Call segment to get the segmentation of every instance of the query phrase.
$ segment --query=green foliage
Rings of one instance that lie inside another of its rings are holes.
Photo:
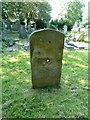
[[[50,27],[56,29],[58,28],[59,22],[57,18],[56,20],[52,20],[50,23]]]
[[[3,118],[10,118],[8,119],[17,118],[76,118],[80,119],[89,117],[88,116],[88,71],[87,73],[88,65],[88,54],[87,50],[64,50],[63,57],[62,68],[62,72],[61,81],[60,80],[61,87],[60,88],[56,88],[36,89],[32,89],[31,74],[31,70],[30,55],[28,51],[24,51],[21,46],[20,50],[10,53],[3,53],[2,56],[2,94],[2,100],[3,114]]]
[[[13,38],[9,38],[6,36],[2,36],[2,50],[8,47],[9,45],[10,47],[10,44],[14,45],[15,43]]]
[[[80,20],[78,21],[82,21],[82,13],[83,13],[82,9],[84,6],[84,4],[78,0],[73,0],[75,1],[70,2],[72,1],[68,2],[67,3],[67,8],[66,9],[67,11],[64,15],[63,13],[64,18],[59,19],[61,20],[55,19],[57,20],[52,20],[50,24],[54,25],[59,29],[63,29],[63,26],[66,25],[67,25],[67,27],[69,32],[72,28],[75,22],[75,21]]]
[[[9,39],[8,41],[7,37],[2,37],[3,44],[2,45],[3,48],[8,46]]]
[[[54,29],[56,30],[57,28],[55,25],[51,24],[50,24],[49,28]]]
[[[41,29],[46,28],[46,24],[43,20],[39,19],[36,21],[36,29]]]
[[[2,17],[5,19],[20,19],[21,22],[23,22],[26,18],[27,22],[28,25],[29,21],[35,21],[35,19],[43,19],[47,21],[48,20],[51,18],[50,14],[51,8],[50,4],[47,2],[3,2],[2,5]]]
[[[82,9],[84,6],[84,4],[78,0],[75,0],[71,2],[68,2],[67,14],[65,14],[65,18],[68,19],[69,22],[73,24],[76,23],[74,22],[78,20],[82,21],[82,13],[83,13]]]
[[[73,26],[72,23],[71,24],[68,20],[64,19],[60,19],[62,20],[55,19],[57,20],[52,20],[50,23],[51,26],[54,25],[56,29],[57,28],[63,30],[63,26],[66,25],[67,25],[67,27],[68,29],[66,30],[70,31],[71,30]]]
[[[85,24],[84,22],[84,27],[90,28],[90,22],[86,22]]]
[[[66,25],[67,25],[67,30],[70,31],[71,30],[73,26],[72,23],[71,24],[68,20],[64,19],[62,19],[59,21],[58,28],[59,29],[63,29],[63,26]]]
[[[52,24],[56,26],[58,25],[58,19],[54,20],[53,20],[49,23]]]
[[[44,20],[44,21],[48,22],[51,18],[50,14],[52,9],[49,3],[47,2],[39,2],[38,4],[40,5],[37,6],[39,11],[38,12],[38,19]]]

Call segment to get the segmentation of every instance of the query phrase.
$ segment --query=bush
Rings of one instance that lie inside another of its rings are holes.
[[[90,22],[85,22],[87,23],[83,24],[85,28],[87,25],[87,28],[90,28]]]
[[[36,28],[37,30],[40,29],[46,28],[46,24],[43,20],[39,19],[36,21]]]
[[[49,28],[57,30],[56,29],[58,28],[54,25],[52,24],[51,23]]]
[[[59,22],[56,18],[56,20],[52,20],[50,23],[50,25],[53,25],[59,29],[63,30],[63,26],[66,25],[67,25],[68,31],[72,31],[71,30],[73,26],[73,24],[71,24],[68,20],[64,19],[59,20]]]
[[[13,38],[8,38],[5,36],[6,37],[2,36],[2,43],[3,41],[2,45],[2,49],[5,48],[7,48],[9,45],[9,47],[15,45],[15,40],[14,42]]]
[[[58,27],[58,19],[54,20],[53,19],[50,23],[50,28],[55,29],[59,28]]]

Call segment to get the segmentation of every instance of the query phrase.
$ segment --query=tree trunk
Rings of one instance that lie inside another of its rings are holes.
[[[27,29],[28,31],[28,26],[30,22],[30,18],[27,18]]]

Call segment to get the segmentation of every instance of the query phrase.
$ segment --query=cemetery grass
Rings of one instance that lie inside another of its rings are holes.
[[[65,118],[63,117],[70,118],[87,118],[88,116],[88,66],[88,51],[86,50],[64,50],[62,66],[62,74],[61,78],[60,87],[58,88],[35,89],[32,89],[31,76],[30,58],[30,54],[29,51],[25,51],[21,46],[18,51],[12,52],[2,53],[2,114],[3,118]]]

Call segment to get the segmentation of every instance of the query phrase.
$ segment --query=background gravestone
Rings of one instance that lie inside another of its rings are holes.
[[[53,30],[49,29],[43,29],[45,30],[40,30],[33,33],[30,38],[30,44],[31,60],[32,76],[32,84],[33,88],[41,88],[50,86],[54,86],[59,85],[60,81],[61,74],[62,60],[63,51],[64,43],[64,34],[58,31]]]
[[[64,34],[67,34],[67,25],[64,25]]]
[[[17,20],[16,21],[12,23],[12,30],[15,31],[19,31],[20,26],[20,22],[21,21]]]
[[[29,25],[29,30],[28,34],[30,34],[35,31],[35,26],[33,25]]]
[[[6,22],[7,26],[7,30],[11,31],[11,23],[8,19]]]
[[[2,31],[5,35],[6,34],[10,32],[10,25],[8,21],[4,19],[2,19]]]
[[[27,38],[27,33],[25,28],[25,24],[23,24],[25,23],[21,24],[19,31],[19,37],[23,39]]]

